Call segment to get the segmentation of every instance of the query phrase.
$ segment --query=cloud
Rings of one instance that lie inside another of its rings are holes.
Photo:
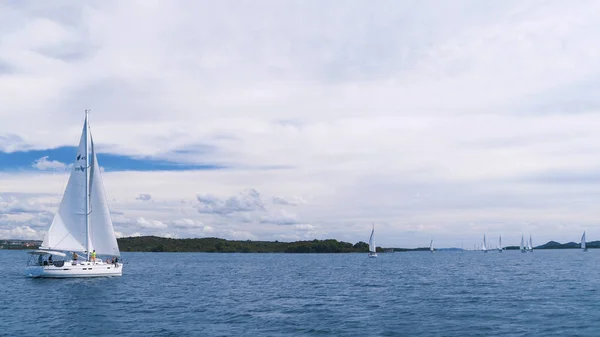
[[[207,194],[197,194],[197,201],[199,202],[198,211],[201,213],[211,213],[225,215],[240,212],[246,212],[265,211],[265,207],[263,201],[261,200],[259,192],[253,189],[246,189],[237,196],[232,196],[225,200],[223,200],[215,196]]]
[[[55,202],[49,200],[48,196],[41,194],[30,195],[7,193],[0,193],[0,214],[35,214],[47,212],[49,208],[57,205]]]
[[[142,217],[138,217],[136,220],[136,224],[141,228],[148,229],[165,229],[169,227],[164,223],[160,221],[152,220],[146,220],[146,219]]]
[[[315,229],[315,227],[309,224],[297,224],[296,226],[295,224],[295,229],[301,231],[311,231]]]
[[[294,225],[298,223],[296,216],[296,214],[291,214],[283,209],[279,210],[279,211],[272,214],[262,215],[260,217],[260,223],[268,223],[280,225]]]
[[[201,227],[204,225],[200,222],[198,222],[188,218],[184,218],[176,220],[173,221],[171,226],[173,227],[180,228],[196,228]]]
[[[136,198],[136,200],[146,201],[150,201],[152,197],[151,196],[150,194],[139,194]]]
[[[272,203],[275,204],[281,205],[296,206],[303,203],[307,203],[306,202],[302,197],[295,197],[287,199],[282,197],[276,196],[275,195],[272,199]]]
[[[121,213],[115,226],[124,234],[167,231],[180,235],[204,235],[198,228],[173,226],[183,218],[212,228],[223,237],[299,238],[297,226],[307,223],[319,230],[311,233],[353,241],[365,240],[373,220],[381,244],[417,247],[434,236],[440,245],[480,239],[482,232],[503,231],[509,243],[511,233],[532,230],[542,234],[539,239],[571,240],[572,232],[594,225],[599,191],[593,183],[600,159],[591,154],[600,152],[598,78],[600,49],[595,32],[600,26],[597,1],[551,2],[508,1],[499,6],[459,0],[433,7],[425,3],[393,2],[344,6],[311,1],[292,6],[284,2],[229,4],[216,2],[208,12],[202,4],[105,2],[93,6],[77,1],[55,9],[32,3],[4,6],[0,18],[0,90],[3,100],[0,109],[0,163],[5,152],[48,150],[75,145],[81,132],[82,106],[92,106],[91,123],[100,162],[133,157],[141,162],[121,172],[105,172],[103,177],[111,209]],[[58,198],[69,176],[48,169],[32,173],[0,172],[0,193],[44,193]],[[27,217],[42,211],[21,199],[3,206],[12,228],[30,225]],[[165,172],[145,159],[168,164],[221,165],[222,170],[199,170],[187,166],[178,172]],[[27,159],[24,165],[50,153],[41,163],[67,162],[50,151]],[[298,225],[280,226],[295,221],[277,208],[294,206]],[[136,221],[140,217],[156,227],[155,220],[169,228],[145,228]],[[237,194],[250,185],[262,194],[258,197]],[[153,196],[152,202],[138,202],[139,190]],[[43,210],[53,213],[57,206],[43,205]],[[290,196],[302,196],[309,204]]]
[[[72,165],[67,165],[61,162],[52,160],[48,160],[48,156],[45,156],[38,159],[33,162],[32,167],[33,167],[40,170],[61,171],[66,171]]]
[[[16,238],[21,239],[39,239],[40,235],[37,232],[37,231],[28,226],[17,226],[17,227],[11,230],[10,230],[8,234],[3,234],[5,235],[4,237]],[[0,232],[1,234],[1,229]]]

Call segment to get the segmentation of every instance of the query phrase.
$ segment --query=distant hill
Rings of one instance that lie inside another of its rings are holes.
[[[536,249],[577,249],[581,248],[580,243],[570,242],[562,244],[558,242],[554,241],[549,241],[549,242],[543,245],[536,247],[533,248]],[[600,241],[593,241],[589,242],[586,242],[586,247],[589,248],[600,248]]]

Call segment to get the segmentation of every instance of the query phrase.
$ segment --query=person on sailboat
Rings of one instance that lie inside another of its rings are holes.
[[[72,255],[73,261],[77,261],[78,257],[77,253],[75,252],[74,251]]]
[[[51,264],[53,263],[52,255],[49,255],[48,259],[48,263]]]
[[[43,264],[43,260],[42,255],[39,255],[38,262],[38,263],[41,267]]]
[[[93,252],[91,254],[91,258],[94,263],[96,259],[96,252],[94,249]]]

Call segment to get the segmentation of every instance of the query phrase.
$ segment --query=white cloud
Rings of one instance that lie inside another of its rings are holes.
[[[259,192],[254,189],[248,189],[241,192],[239,196],[232,196],[225,200],[222,200],[215,196],[208,194],[198,194],[197,199],[199,203],[198,210],[201,213],[211,213],[225,215],[240,212],[244,212],[265,211],[265,207],[263,201],[261,200]]]
[[[260,215],[260,223],[270,223],[280,225],[294,225],[298,223],[296,214],[289,214],[285,209],[280,209],[279,211],[272,214],[266,215]]]
[[[38,240],[43,237],[43,233],[39,233],[35,230],[28,226],[18,226],[9,230],[4,229],[0,229],[0,236],[5,238],[22,239],[29,240],[27,239]]]
[[[141,228],[148,229],[164,229],[168,228],[168,226],[160,221],[154,220],[146,220],[146,219],[142,217],[138,217],[136,220],[136,224]]]
[[[309,231],[314,229],[314,226],[313,226],[309,224],[297,224],[296,226],[295,224],[295,229],[301,231]]]
[[[116,226],[120,232],[156,233],[169,229],[169,233],[199,235],[209,224],[215,235],[268,239],[297,237],[298,228],[261,222],[261,218],[294,222],[270,206],[293,206],[297,222],[309,223],[321,232],[311,233],[353,241],[366,240],[372,220],[383,245],[422,246],[433,236],[439,244],[458,245],[462,239],[479,242],[483,233],[504,232],[507,242],[520,240],[520,231],[536,231],[541,239],[569,240],[578,232],[595,223],[600,161],[594,153],[600,152],[598,85],[600,47],[596,44],[600,4],[593,1],[567,2],[510,1],[493,4],[461,0],[433,5],[427,3],[385,2],[347,6],[310,1],[293,7],[284,1],[242,4],[214,3],[206,10],[206,4],[105,2],[101,4],[72,3],[57,9],[36,2],[4,6],[0,14],[0,97],[0,152],[76,145],[81,130],[82,106],[92,108],[91,125],[99,152],[228,166],[228,170],[183,172],[107,172],[104,176],[111,207],[120,213]],[[65,174],[0,172],[0,192],[60,195],[67,179]],[[13,227],[32,220],[16,218],[16,209],[39,212],[11,202],[3,207]],[[42,167],[61,169],[58,162],[42,157]],[[141,191],[153,196],[151,203],[135,201]],[[262,195],[236,194],[250,185]],[[53,212],[56,206],[43,206],[44,211]],[[183,218],[198,224],[186,227]]]
[[[150,194],[139,194],[137,198],[136,196],[136,200],[146,201],[150,201],[152,197],[151,196]]]
[[[48,160],[48,156],[44,156],[36,160],[32,163],[32,167],[41,170],[60,171],[64,171],[68,169],[71,165],[67,165],[64,163],[58,161],[52,160]]]
[[[278,196],[274,196],[272,199],[272,203],[275,204],[281,205],[296,206],[299,204],[306,203],[306,202],[301,196],[297,196],[290,198],[286,198]]]

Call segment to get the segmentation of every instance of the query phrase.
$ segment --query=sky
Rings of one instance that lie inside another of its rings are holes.
[[[521,235],[532,235],[534,243],[578,241],[585,229],[589,241],[600,239],[600,94],[600,20],[600,1],[411,1],[407,0],[367,1],[278,0],[268,1],[105,1],[98,2],[58,1],[50,3],[35,1],[4,2],[0,7],[0,238],[42,239],[54,217],[74,161],[86,109],[91,109],[90,124],[117,236],[155,235],[178,238],[201,237],[289,241],[333,238],[350,242],[367,241],[374,222],[377,245],[388,247],[425,247],[432,238],[436,247],[474,247],[486,233],[489,242],[502,235],[504,245],[519,245]]]

